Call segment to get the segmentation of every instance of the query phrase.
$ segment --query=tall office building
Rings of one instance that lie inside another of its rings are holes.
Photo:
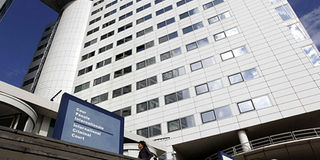
[[[301,24],[299,20],[286,0],[136,0],[75,0],[60,0],[56,1],[42,0],[47,5],[60,13],[50,48],[48,50],[39,75],[26,78],[23,85],[26,89],[49,99],[61,90],[72,94],[96,105],[125,117],[125,130],[165,144],[167,148],[167,159],[213,159],[215,152],[229,148],[239,158],[250,159],[250,154],[256,158],[287,159],[288,155],[311,157],[320,153],[313,149],[314,142],[310,139],[310,146],[297,145],[293,150],[290,146],[296,137],[285,146],[276,146],[276,140],[269,137],[263,143],[255,140],[272,135],[290,132],[296,130],[319,127],[320,87],[320,63],[319,52]],[[30,68],[30,75],[37,71]],[[59,94],[54,100],[60,102]],[[297,146],[303,153],[296,151]],[[263,151],[256,153],[263,146]]]
[[[6,12],[9,8],[11,5],[13,1],[14,0],[0,0],[0,22],[4,16]]]

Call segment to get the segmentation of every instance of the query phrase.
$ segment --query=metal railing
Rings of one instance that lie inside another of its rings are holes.
[[[320,137],[320,128],[312,128],[310,129],[306,129],[289,132],[282,133],[269,136],[257,139],[251,141],[250,140],[248,144],[240,144],[223,150],[221,151],[225,153],[233,156],[239,154],[247,152],[253,150],[268,146],[287,142],[300,140],[309,138]],[[217,160],[217,154],[213,154],[205,159],[206,160]]]

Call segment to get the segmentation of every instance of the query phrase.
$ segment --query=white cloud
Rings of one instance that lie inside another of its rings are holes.
[[[303,24],[316,45],[320,48],[320,7],[319,7],[315,9],[302,17],[300,19]]]

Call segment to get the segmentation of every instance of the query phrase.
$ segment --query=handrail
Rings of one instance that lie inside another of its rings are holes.
[[[316,137],[320,137],[320,127],[315,128],[305,129],[282,133],[269,136],[249,141],[249,142],[251,149],[246,145],[248,144],[239,144],[235,146],[223,150],[221,151],[232,156],[242,153],[248,152],[253,149],[257,149],[268,146],[272,145],[291,141],[295,141],[303,139],[311,138]],[[217,154],[215,153],[205,159],[206,160],[217,160]],[[244,149],[247,147],[249,149]]]

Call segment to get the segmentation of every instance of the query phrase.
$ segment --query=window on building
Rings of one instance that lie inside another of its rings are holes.
[[[132,40],[132,35],[128,36],[124,38],[117,41],[117,46],[121,45]]]
[[[189,98],[190,98],[189,90],[187,89],[186,89],[173,93],[166,95],[165,96],[165,103],[166,105],[172,103],[183,100]]]
[[[203,5],[203,9],[205,10],[217,5],[222,3],[225,1],[223,0],[215,0],[213,1],[212,1]]]
[[[208,23],[211,24],[213,24],[217,22],[221,21],[230,17],[232,16],[230,15],[229,11],[226,12],[222,13],[218,15],[212,17],[208,19]]]
[[[181,0],[176,3],[177,4],[177,8],[178,7],[192,1],[193,0]]]
[[[190,10],[179,15],[180,19],[181,20],[188,17],[200,12],[198,8],[193,8],[195,9]]]
[[[115,9],[111,11],[105,14],[104,13],[104,18],[105,18],[116,13],[117,11],[117,9]]]
[[[317,55],[317,52],[314,46],[312,45],[310,45],[303,48],[303,49],[305,53],[313,65],[316,66],[320,65],[320,58],[318,53]]]
[[[232,28],[223,32],[218,33],[214,35],[213,36],[216,42],[217,41],[218,41],[227,37],[228,37],[238,34],[239,32],[237,28],[238,27],[233,27],[235,28]]]
[[[29,69],[28,72],[29,73],[33,72],[37,70],[38,70],[39,66],[38,64],[37,66],[35,66]]]
[[[122,10],[132,5],[133,5],[133,1],[132,1],[128,3],[121,6],[120,5],[120,10]]]
[[[137,25],[148,20],[152,18],[152,14],[149,14],[145,16],[136,20],[136,25]]]
[[[92,66],[93,65],[89,66],[78,71],[78,76],[80,76],[87,73],[92,71]]]
[[[87,32],[87,36],[92,34],[98,31],[99,31],[99,27],[97,27]]]
[[[156,12],[156,16],[160,15],[173,9],[172,5],[170,5],[157,11]]]
[[[173,32],[167,35],[163,36],[159,38],[159,44],[166,42],[179,36],[178,35],[177,31],[176,30],[175,32]]]
[[[150,27],[149,27],[136,33],[136,37],[138,38],[139,37],[147,34],[153,31],[153,26],[152,26]]]
[[[137,109],[137,113],[139,113],[152,109],[159,107],[159,98],[155,98],[138,104],[136,105]]]
[[[114,31],[110,31],[112,32],[109,32],[105,34],[100,37],[100,40],[103,40],[110,37],[114,35]]]
[[[230,83],[230,84],[234,84],[239,83],[244,81],[242,76],[241,73],[238,73],[230,76],[228,76]]]
[[[98,13],[99,12],[103,10],[103,7],[100,8],[95,10],[91,13],[91,16]]]
[[[186,45],[187,52],[188,51],[190,51],[204,46],[208,44],[209,44],[209,42],[207,38],[206,38],[199,40],[195,42],[193,42],[189,44]]]
[[[151,57],[151,58],[145,60],[137,63],[136,66],[136,70],[138,70],[146,67],[156,63],[156,61],[155,57]]]
[[[283,21],[284,21],[294,18],[294,15],[291,9],[288,4],[286,4],[276,8],[275,9]]]
[[[97,63],[96,65],[96,69],[100,68],[109,64],[111,64],[112,60],[112,58],[108,58],[104,60]]]
[[[104,0],[100,0],[96,2],[92,5],[95,6],[103,2],[104,2]]]
[[[34,82],[34,78],[30,78],[32,79],[29,79],[25,81],[24,81],[22,86],[26,86],[33,83]]]
[[[168,132],[171,132],[187,128],[194,127],[195,125],[195,123],[193,115],[189,116],[175,120],[171,121],[170,120],[167,124],[168,128]]]
[[[175,22],[175,18],[173,17],[157,24],[157,28],[159,29],[166,26]]]
[[[157,4],[164,1],[165,0],[155,0],[155,4]]]
[[[210,57],[205,59],[192,63],[191,65],[190,63],[191,71],[195,71],[200,69],[209,67],[215,64],[215,61],[213,57]]]
[[[301,25],[298,23],[294,24],[293,24],[289,26],[289,30],[290,30],[294,38],[298,41],[304,40],[306,39],[306,35],[303,31]]]
[[[92,57],[95,55],[95,51],[93,51],[89,53],[84,55],[81,57],[81,61],[83,61]]]
[[[99,48],[99,54],[108,50],[112,49],[113,47],[113,43],[110,44],[103,47]]]
[[[241,73],[244,80],[246,81],[259,77],[257,70],[254,68],[252,69],[251,69],[244,71]]]
[[[101,19],[101,17],[98,17],[94,19],[89,22],[89,25],[94,24],[96,22],[100,21]]]
[[[91,45],[96,43],[97,42],[97,38],[94,39],[89,41],[84,44],[84,48],[85,48]]]
[[[131,106],[125,108],[112,112],[120,116],[125,117],[132,115],[131,114]]]
[[[161,61],[163,61],[179,55],[181,55],[182,51],[181,53],[181,48],[180,47],[175,49],[174,49],[161,54],[160,57]]]
[[[148,138],[156,136],[161,135],[161,125],[159,124],[152,126],[146,128],[140,129],[137,130],[137,135],[138,135]]]
[[[104,101],[108,100],[108,93],[104,93],[104,94],[99,95],[95,97],[91,98],[91,103],[93,104],[97,104]]]
[[[259,97],[252,99],[237,103],[237,105],[241,114],[242,113],[248,112],[253,110],[257,110],[272,106],[272,104],[268,96],[263,96]]]
[[[243,47],[236,48],[234,49],[220,54],[222,60],[225,61],[235,57],[237,57],[248,53],[248,52],[245,46],[241,46]]]
[[[90,81],[79,85],[75,87],[74,92],[75,93],[76,93],[89,88],[90,86]]]
[[[151,7],[151,3],[147,3],[149,4],[146,4],[136,9],[136,13],[140,12],[146,9]]]
[[[95,86],[101,84],[110,80],[110,74],[108,74],[103,76],[102,76],[98,78],[94,79],[93,86]]]
[[[216,119],[216,117],[214,111],[215,110],[210,110],[212,111],[209,111],[201,113],[201,118],[203,123],[207,123],[213,121],[217,120]]]
[[[32,62],[36,61],[42,58],[44,54],[43,53],[39,55],[34,57],[32,60]]]
[[[103,28],[105,28],[113,24],[115,24],[116,20],[114,19],[108,22],[103,24],[102,27]]]
[[[128,50],[124,52],[117,55],[116,55],[115,59],[116,61],[120,60],[124,58],[132,55],[132,49],[131,49],[129,50]]]
[[[223,119],[228,118],[232,116],[232,112],[229,106],[226,106],[222,107],[214,109],[215,115],[216,115],[216,119],[220,120]]]
[[[214,91],[222,88],[223,86],[221,79],[216,79],[218,80],[214,80],[204,84],[199,85],[195,87],[196,93],[198,95],[202,95],[200,94],[206,93],[210,91]]]
[[[140,81],[136,83],[136,90],[138,90],[152,85],[157,84],[157,76],[153,76],[153,77],[148,78]]]
[[[186,72],[184,66],[177,68],[166,72],[162,74],[162,77],[163,81],[169,80],[176,77],[184,75]]]
[[[136,46],[136,51],[137,53],[145,50],[154,46],[154,41],[150,41],[145,44],[141,45],[137,47]]]
[[[183,33],[183,34],[187,34],[188,33],[196,30],[204,27],[203,23],[201,22],[197,22],[199,23],[196,23],[190,26],[186,27],[182,29]]]
[[[114,72],[114,78],[116,78],[124,75],[132,72],[132,67],[130,66],[127,67]]]
[[[131,12],[129,12],[119,17],[119,21],[120,21],[133,15],[133,14],[132,10]]]
[[[115,90],[113,90],[113,98],[119,97],[120,96],[131,92],[131,85],[127,85],[127,86],[120,88],[119,88]]]
[[[259,97],[252,99],[253,104],[256,110],[262,109],[268,107],[272,106],[272,104],[268,96],[261,96],[263,97]]]
[[[115,5],[118,1],[119,0],[115,0],[107,4],[105,8],[111,7],[111,6]]]

